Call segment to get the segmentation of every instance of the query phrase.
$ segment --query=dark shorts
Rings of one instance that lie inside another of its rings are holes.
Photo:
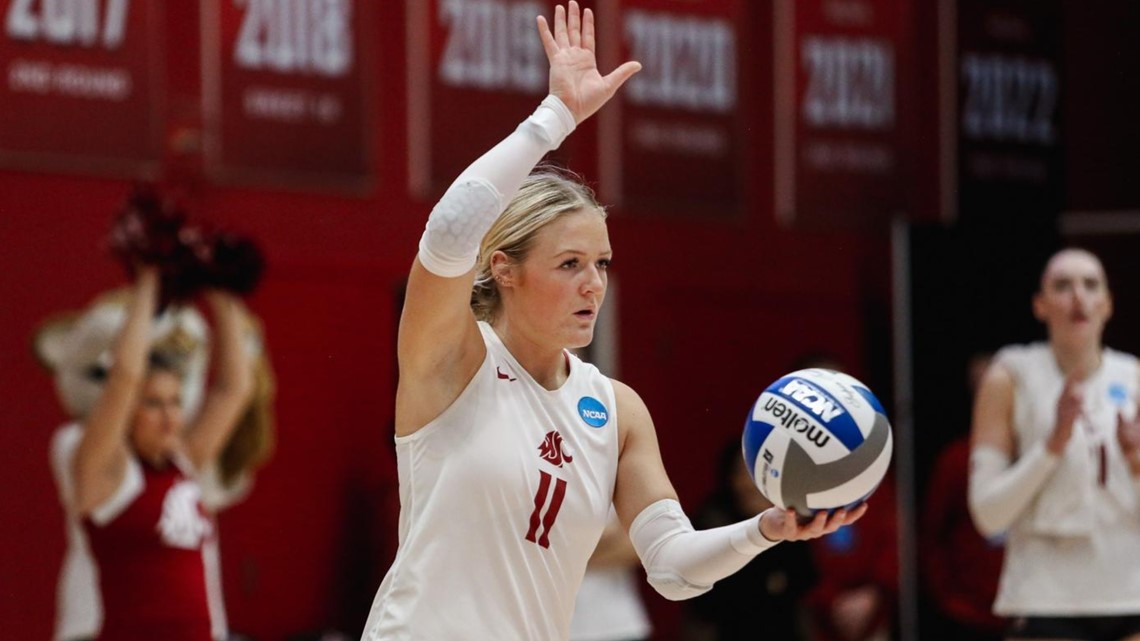
[[[1006,639],[1058,639],[1088,641],[1119,641],[1131,635],[1140,634],[1140,615],[1125,615],[1121,616],[1032,617],[1018,617],[1011,619]]]

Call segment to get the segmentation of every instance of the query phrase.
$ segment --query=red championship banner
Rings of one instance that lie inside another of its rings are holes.
[[[4,30],[0,40],[0,64],[4,80],[0,88],[0,162],[17,167],[133,175],[142,175],[154,170],[161,151],[163,101],[162,72],[162,3],[134,0],[0,0]]]
[[[1034,206],[1036,202],[1054,211],[1061,197],[1060,144],[1062,12],[1059,0],[958,0],[946,3],[940,14],[941,91],[944,115],[942,177],[943,210],[946,217],[1011,205]]]
[[[511,132],[525,118],[533,112],[548,91],[549,66],[536,28],[536,17],[543,14],[553,27],[554,0],[417,0],[407,4],[409,170],[410,190],[417,198],[432,199],[439,196],[464,168]],[[561,165],[582,139],[572,135],[552,157]]]
[[[368,48],[371,38],[371,0],[203,0],[203,96],[205,113],[207,170],[219,180],[356,190],[366,188],[371,176],[371,133],[367,93],[371,81]]]
[[[742,106],[740,42],[746,11],[744,0],[608,0],[599,9],[607,24],[616,23],[619,33],[608,27],[601,36],[617,45],[616,55],[606,55],[609,69],[626,60],[637,60],[644,66],[618,94],[619,104],[607,106],[600,115],[600,162],[603,198],[608,204],[620,204],[631,211],[691,215],[710,218],[735,216],[741,208],[747,109]]]
[[[775,209],[778,220],[787,225],[817,228],[862,228],[883,223],[902,208],[899,96],[902,92],[900,66],[910,25],[909,0],[775,0]]]

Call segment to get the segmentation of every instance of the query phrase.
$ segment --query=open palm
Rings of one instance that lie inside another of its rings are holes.
[[[604,77],[598,70],[596,58],[594,19],[592,11],[588,8],[582,14],[577,3],[572,0],[566,9],[561,5],[556,6],[553,33],[542,15],[537,18],[539,34],[550,64],[549,85],[550,93],[558,97],[573,113],[576,123],[580,123],[594,113],[614,95],[620,86],[642,67],[638,62],[626,62]]]
[[[819,511],[809,521],[801,522],[793,509],[770,508],[761,514],[760,532],[770,540],[777,541],[784,540],[791,541],[812,539],[835,532],[840,528],[858,521],[866,512],[868,505],[864,502],[851,510],[840,509],[830,513],[826,510]],[[766,531],[765,525],[769,526]]]

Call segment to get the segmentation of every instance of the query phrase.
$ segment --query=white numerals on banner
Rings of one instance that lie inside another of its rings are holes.
[[[457,87],[473,87],[490,90],[512,90],[539,93],[547,84],[547,64],[541,44],[534,32],[535,16],[544,13],[544,6],[538,2],[530,1],[512,3],[501,0],[439,0],[439,19],[449,32],[439,68],[440,79],[445,84]]]
[[[339,77],[348,74],[353,64],[351,0],[232,0],[234,5],[245,10],[234,51],[234,60],[239,67],[254,70],[268,70],[284,74],[297,73],[308,73],[332,77]]]
[[[888,42],[863,38],[808,36],[804,38],[801,47],[802,62],[807,73],[807,85],[802,104],[802,117],[807,125],[816,128],[838,128],[880,130],[892,127],[895,120],[895,69],[893,48]]]
[[[967,54],[962,57],[961,72],[965,95],[961,124],[963,136],[969,139],[1036,144],[1044,146],[1051,145],[1055,139],[1054,119],[1058,98],[1058,79],[1053,65],[1045,60],[1036,60],[997,54]]]
[[[123,42],[130,0],[11,0],[5,20],[6,35],[11,39],[37,41],[42,40],[55,45],[77,45],[88,47],[99,45],[108,49],[116,49]],[[105,9],[100,17],[100,5]]]
[[[624,96],[633,104],[684,109],[703,112],[723,113],[732,110],[736,103],[736,68],[735,35],[731,25],[727,20],[684,17],[630,10],[625,17],[625,35],[631,49],[631,58],[643,63],[643,70],[631,79]]]

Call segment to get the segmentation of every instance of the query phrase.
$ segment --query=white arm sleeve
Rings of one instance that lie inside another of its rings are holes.
[[[990,537],[1006,531],[1024,511],[1057,466],[1059,458],[1047,451],[1041,442],[1033,446],[1011,467],[1009,457],[997,448],[983,445],[976,448],[971,452],[968,496],[969,508],[976,527],[983,536]]]
[[[558,147],[576,126],[573,115],[559,98],[549,94],[533,114],[529,117],[510,135],[470,165],[453,183],[432,211],[420,241],[419,258],[424,267],[434,274],[445,277],[458,277],[468,272],[475,264],[481,240],[530,172],[546,153]]]
[[[756,556],[777,543],[764,537],[759,530],[759,515],[743,522],[707,530],[695,531],[677,500],[663,499],[650,505],[639,514],[631,525],[629,535],[647,573],[648,581],[661,595],[670,600],[681,600],[694,597],[708,591],[715,582],[736,572]]]

